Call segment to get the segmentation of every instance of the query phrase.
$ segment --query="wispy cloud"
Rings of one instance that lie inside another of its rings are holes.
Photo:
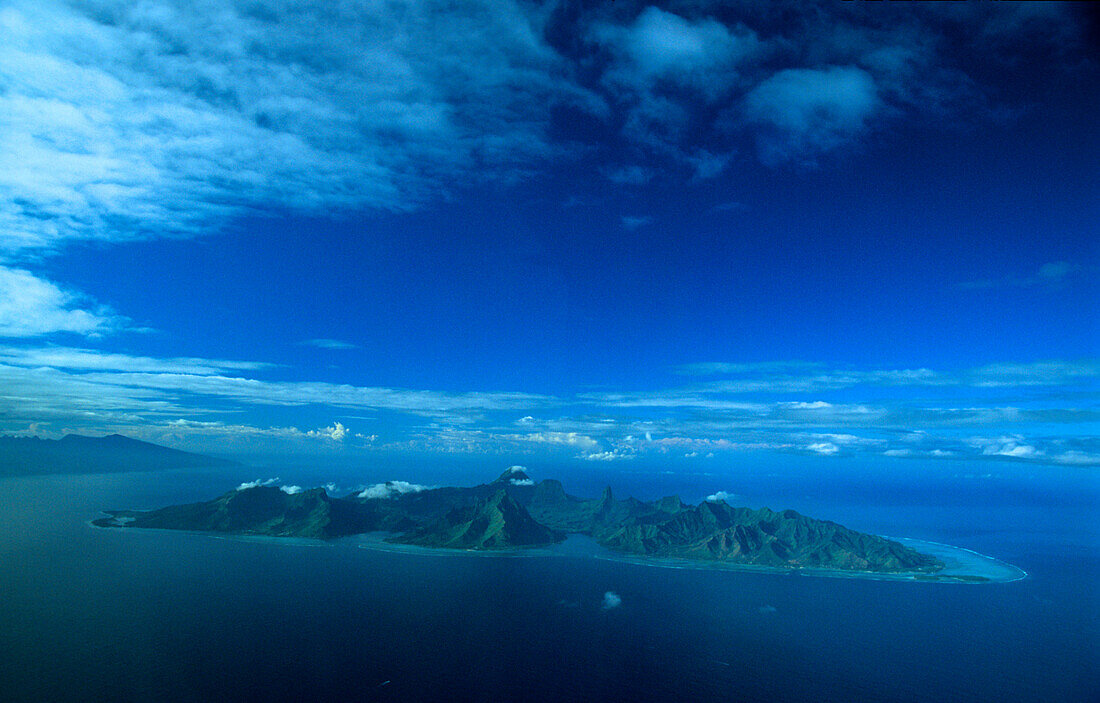
[[[81,295],[69,291],[26,270],[0,265],[0,337],[18,338],[35,337],[59,333],[70,333],[83,336],[93,336],[109,333],[125,326],[126,320],[105,306],[90,304]]]
[[[629,231],[633,231],[652,223],[653,219],[649,216],[623,216],[621,220],[623,227]]]
[[[270,375],[285,379],[294,370],[251,361],[133,356],[84,348],[0,346],[0,423],[6,430],[22,430],[33,423],[51,433],[66,428],[132,433],[145,438],[246,447],[285,441],[306,450],[329,452],[394,450],[550,455],[587,461],[627,461],[648,456],[694,457],[758,451],[828,456],[862,455],[1023,461],[1048,464],[1090,465],[1098,461],[1100,446],[1092,440],[1100,423],[1100,362],[1086,360],[996,364],[961,370],[835,369],[823,364],[799,362],[767,364],[715,363],[686,366],[688,385],[650,391],[600,391],[556,397],[513,391],[452,392],[356,386],[316,381],[269,380]],[[370,435],[358,432],[344,424],[347,410],[372,410]],[[322,427],[311,421],[264,423],[264,417],[314,417],[318,411],[342,418]]]
[[[491,0],[366,3],[353,6],[318,1],[253,3],[219,0],[196,4],[13,0],[0,11],[0,80],[0,251],[49,250],[73,239],[113,241],[204,233],[264,205],[317,213],[340,208],[406,210],[443,196],[459,182],[512,182],[591,146],[578,133],[559,140],[551,129],[556,109],[565,108],[600,119],[637,160],[607,175],[622,182],[643,182],[658,173],[705,179],[728,169],[739,143],[755,141],[766,163],[811,163],[821,154],[858,140],[887,119],[977,113],[984,80],[962,60],[975,45],[1002,47],[1007,62],[1020,35],[1070,54],[1079,41],[1078,23],[1060,6],[1036,12],[1009,7],[941,12],[905,7],[869,14],[826,3],[777,29],[774,4],[739,6],[737,21],[728,21],[720,7],[694,3],[668,9],[611,3],[574,14],[546,4]],[[75,317],[63,326],[85,331],[97,323]]]
[[[1074,276],[1083,273],[1086,269],[1082,266],[1063,261],[1045,263],[1033,274],[1021,277],[1005,277],[980,279],[958,283],[953,286],[961,290],[987,290],[999,288],[1056,288],[1065,284]]]
[[[301,342],[302,345],[331,350],[350,350],[359,348],[358,345],[341,340],[322,338],[317,339],[312,339]]]
[[[641,185],[646,183],[651,180],[654,174],[652,170],[636,165],[626,165],[616,168],[605,170],[604,175],[612,182],[625,185]]]
[[[184,374],[205,376],[265,369],[274,366],[267,363],[193,358],[156,358],[115,353],[108,353],[90,349],[55,346],[34,348],[30,347],[0,346],[0,363],[26,367],[45,367],[81,371],[101,371]]]
[[[505,0],[483,0],[465,3],[405,2],[344,6],[323,2],[273,3],[260,8],[227,0],[198,5],[140,4],[111,1],[89,5],[48,2],[10,2],[0,15],[0,71],[6,87],[0,98],[0,224],[0,248],[49,247],[68,238],[118,239],[192,234],[265,201],[308,211],[336,206],[406,209],[431,196],[454,178],[510,178],[554,153],[546,134],[552,106],[588,101],[585,91],[566,80],[563,60],[543,39],[544,12]]]

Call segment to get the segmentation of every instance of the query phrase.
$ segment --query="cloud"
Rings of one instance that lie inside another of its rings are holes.
[[[601,610],[610,610],[619,607],[622,602],[621,598],[616,592],[608,591],[604,594],[601,606]]]
[[[987,290],[999,288],[1038,288],[1057,289],[1064,285],[1074,276],[1089,270],[1085,267],[1065,261],[1043,263],[1032,275],[1020,277],[1009,276],[1005,277],[981,279],[957,283],[952,287],[962,290]]]
[[[107,334],[125,326],[125,320],[115,314],[105,306],[93,306],[90,310],[80,295],[65,290],[53,283],[38,277],[26,270],[0,265],[0,337],[22,338],[35,337],[59,333],[69,333],[87,336]]]
[[[693,20],[649,6],[627,27],[600,22],[591,30],[591,38],[611,53],[613,62],[602,78],[606,84],[618,91],[644,94],[659,88],[664,83],[693,88],[704,96],[714,100],[737,80],[736,65],[760,51],[760,44],[754,32],[741,25],[730,28],[711,18]]]
[[[805,373],[812,370],[822,368],[822,364],[798,361],[769,361],[752,363],[711,362],[694,363],[678,365],[672,369],[675,373],[685,375],[711,376],[755,373],[798,372]]]
[[[0,347],[0,375],[16,381],[20,375],[28,384],[35,378],[50,377],[43,390],[54,388],[63,393],[61,386],[68,385],[74,390],[99,388],[105,399],[113,395],[150,398],[157,397],[169,404],[164,407],[178,407],[179,398],[197,396],[220,398],[246,404],[289,406],[315,404],[347,408],[383,408],[417,414],[447,416],[453,413],[526,408],[542,405],[549,398],[529,394],[501,392],[465,394],[401,389],[363,387],[320,382],[269,381],[230,375],[237,371],[269,368],[270,364],[194,359],[155,359],[118,354],[108,354],[85,349],[47,348],[21,350]],[[315,431],[318,436],[325,434],[335,439],[342,434],[338,426]]]
[[[510,482],[511,485],[520,486],[532,486],[536,483],[531,479],[527,479],[511,479]]]
[[[123,372],[189,374],[206,376],[271,368],[269,363],[178,357],[157,358],[104,352],[92,349],[56,346],[44,347],[24,347],[0,346],[0,363],[26,367],[48,367],[78,371],[118,371]]]
[[[697,181],[707,180],[718,176],[725,171],[733,159],[733,153],[712,153],[704,149],[701,149],[694,154],[685,158],[694,170],[693,178]],[[739,209],[727,207],[731,203],[725,203],[715,207],[716,210],[726,210]]]
[[[333,426],[309,431],[307,435],[313,437],[319,437],[329,439],[338,442],[344,441],[349,435],[348,429],[341,422],[335,422]]]
[[[719,491],[713,494],[709,495],[704,499],[708,502],[728,502],[734,500],[743,500],[741,496],[725,491]]]
[[[549,13],[508,0],[474,0],[462,3],[398,1],[347,6],[317,1],[267,3],[263,6],[220,0],[200,4],[136,3],[108,0],[92,5],[15,0],[0,12],[0,70],[5,86],[0,105],[0,249],[43,248],[72,238],[113,240],[195,234],[264,202],[315,212],[358,207],[404,210],[439,194],[456,179],[511,179],[555,154],[546,131],[554,105],[591,103],[591,95],[568,80],[564,60],[542,39]]]
[[[311,346],[322,349],[335,350],[344,350],[359,349],[358,345],[353,344],[349,342],[333,339],[320,338],[302,341],[301,344],[307,346]]]
[[[271,478],[265,480],[257,479],[253,481],[241,483],[235,490],[240,491],[262,486],[269,486],[275,484],[279,481],[279,477]]]
[[[612,450],[608,451],[594,452],[581,454],[578,458],[588,461],[613,461],[634,459],[636,455],[634,453],[617,450]]]
[[[310,0],[257,3],[217,0],[201,3],[11,0],[0,13],[0,252],[51,251],[71,240],[125,241],[153,237],[185,237],[217,230],[236,217],[277,208],[319,214],[360,209],[405,211],[450,195],[459,184],[512,183],[597,145],[637,155],[636,163],[608,174],[636,182],[677,170],[701,180],[723,172],[741,142],[756,141],[766,163],[811,163],[821,154],[855,141],[885,115],[985,115],[964,97],[997,94],[985,84],[1005,73],[965,63],[977,47],[999,46],[1007,60],[1017,56],[1020,40],[1054,48],[1063,67],[1077,66],[1080,22],[1066,10],[890,8],[883,13],[860,13],[842,5],[739,5],[733,22],[726,7],[681,3],[673,10],[619,3],[568,13],[556,5],[508,0],[401,0],[347,4]],[[563,111],[595,116],[619,141],[577,133],[557,137],[556,116]],[[90,318],[72,315],[60,326],[84,334],[100,325],[93,310]]]
[[[836,444],[829,442],[818,442],[807,445],[806,449],[809,451],[826,456],[831,456],[839,453],[840,449]]]
[[[821,69],[796,68],[780,71],[757,86],[745,97],[744,116],[749,122],[766,128],[758,135],[757,142],[762,162],[772,164],[798,159],[811,164],[816,155],[834,149],[863,131],[869,119],[881,107],[874,79],[866,71],[854,66],[831,66]]]
[[[1023,459],[1029,459],[1039,457],[1042,453],[1036,447],[1019,442],[1016,438],[1004,438],[993,444],[987,445],[981,453],[988,456],[1002,456]]]
[[[641,185],[650,181],[654,173],[650,170],[637,165],[628,165],[617,168],[607,170],[603,173],[609,180],[615,183],[626,185]]]
[[[652,224],[653,218],[649,216],[623,216],[621,219],[623,227],[629,231],[633,231],[647,225]]]
[[[280,490],[285,493],[289,495],[294,495],[300,493],[303,489],[299,486],[295,485],[283,485],[285,486],[280,486]]]
[[[1070,450],[1052,457],[1051,458],[1054,463],[1073,466],[1100,466],[1100,453],[1091,453],[1075,450]]]
[[[600,446],[599,442],[589,436],[576,432],[562,432],[551,431],[547,432],[536,432],[525,434],[507,434],[496,436],[500,439],[510,440],[519,442],[576,447],[584,449],[596,448]]]
[[[367,487],[357,494],[357,498],[368,499],[386,499],[410,493],[418,492],[429,489],[431,487],[418,484],[415,484],[404,481],[389,481]]]
[[[995,364],[955,370],[834,368],[808,363],[691,365],[685,385],[668,389],[586,392],[560,398],[514,392],[453,392],[363,387],[311,381],[264,380],[270,374],[285,379],[293,372],[259,362],[177,357],[157,358],[61,346],[18,347],[0,345],[0,430],[23,431],[31,422],[54,434],[77,430],[94,433],[119,432],[194,450],[338,452],[417,451],[519,455],[554,453],[589,462],[628,461],[667,454],[678,457],[757,452],[1011,461],[1056,465],[1092,465],[1100,447],[1087,441],[1100,414],[1087,400],[1100,390],[1100,362],[1088,359]],[[348,409],[371,409],[371,422],[384,425],[386,441],[357,434],[340,422],[314,429],[298,429],[283,419],[316,410],[344,417]]]

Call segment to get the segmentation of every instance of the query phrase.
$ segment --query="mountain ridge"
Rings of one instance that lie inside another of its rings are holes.
[[[676,495],[648,503],[632,498],[617,500],[610,486],[598,498],[588,500],[569,495],[560,482],[550,478],[536,483],[514,466],[491,483],[468,487],[439,487],[375,497],[330,497],[322,487],[293,493],[271,486],[242,487],[209,501],[148,511],[106,511],[109,517],[93,521],[99,527],[181,529],[229,533],[331,539],[369,532],[395,533],[386,541],[430,547],[475,550],[521,549],[555,544],[571,533],[587,535],[608,549],[637,556],[685,559],[793,569],[810,568],[882,573],[933,573],[945,567],[942,562],[893,540],[852,530],[836,523],[807,517],[793,510],[778,511],[731,506],[723,501],[705,501],[697,505],[686,504]]]
[[[237,462],[171,448],[117,434],[95,437],[77,434],[67,434],[59,439],[0,435],[0,475],[38,475],[72,473],[112,473],[192,468],[241,466]]]

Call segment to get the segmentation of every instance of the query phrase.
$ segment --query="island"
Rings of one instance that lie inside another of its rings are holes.
[[[749,509],[713,500],[690,506],[674,495],[651,502],[615,498],[609,486],[598,499],[583,499],[567,494],[560,482],[549,478],[535,483],[521,467],[511,467],[491,483],[468,487],[408,488],[408,484],[381,484],[381,490],[367,490],[333,498],[322,488],[289,491],[272,485],[244,485],[211,501],[167,507],[151,511],[111,510],[92,524],[107,528],[152,528],[261,536],[306,538],[327,540],[369,533],[387,533],[387,543],[436,548],[487,551],[520,550],[554,545],[572,534],[584,535],[611,552],[638,558],[714,563],[785,570],[812,570],[934,578],[946,565],[941,559],[892,539],[855,531],[833,522],[810,518],[792,510]]]
[[[112,473],[207,468],[233,468],[242,466],[237,462],[179,450],[114,434],[101,437],[68,434],[58,439],[49,439],[0,435],[0,476],[35,475],[75,473]]]

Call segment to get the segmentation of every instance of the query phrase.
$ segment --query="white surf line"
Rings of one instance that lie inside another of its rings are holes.
[[[878,536],[898,542],[909,541],[934,545],[954,550],[962,551],[991,561],[1018,571],[1024,575],[1003,583],[1009,583],[1023,579],[1029,576],[1028,572],[1020,567],[991,556],[983,554],[971,549],[933,541],[914,538],[898,538],[881,535]]]

